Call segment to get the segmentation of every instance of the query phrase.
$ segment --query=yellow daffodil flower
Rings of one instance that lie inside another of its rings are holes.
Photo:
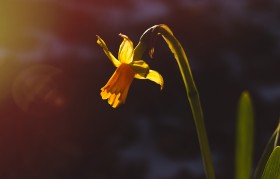
[[[115,58],[112,53],[108,50],[107,46],[103,40],[97,35],[97,42],[103,49],[105,53],[112,62],[117,69],[116,69],[114,73],[105,86],[101,88],[101,96],[104,101],[108,99],[108,103],[114,108],[118,107],[121,103],[125,103],[129,88],[134,78],[141,79],[148,79],[160,85],[162,90],[164,82],[162,76],[156,71],[149,69],[149,65],[144,61],[139,59],[134,59],[134,51],[133,42],[125,35],[121,34],[119,35],[124,39],[120,46],[118,54],[118,59]]]

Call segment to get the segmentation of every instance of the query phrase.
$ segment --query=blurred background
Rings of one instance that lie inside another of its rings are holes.
[[[112,53],[117,56],[119,46],[122,40],[117,34],[122,33],[128,35],[135,44],[146,29],[154,25],[163,23],[168,25],[186,50],[197,86],[200,94],[216,170],[218,178],[234,178],[234,162],[236,110],[239,96],[244,89],[251,93],[255,111],[255,146],[254,163],[258,161],[266,143],[277,125],[280,106],[280,0],[270,0],[143,0],[100,1],[94,0],[1,0],[0,5],[0,179],[169,179],[203,179],[204,175],[193,119],[176,62],[164,41],[159,39],[156,45],[154,59],[149,59],[148,55],[142,57],[149,63],[151,68],[160,72],[165,79],[165,87],[161,92],[158,85],[148,81],[134,80],[129,92],[126,104],[114,109],[101,99],[100,90],[114,72],[115,68],[108,59],[96,42],[96,35],[102,36]]]

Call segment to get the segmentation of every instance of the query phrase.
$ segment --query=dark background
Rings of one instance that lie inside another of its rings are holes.
[[[236,109],[239,96],[243,90],[248,90],[252,96],[255,112],[255,144],[254,163],[256,164],[266,143],[277,125],[280,103],[280,22],[280,0],[274,0],[161,0],[127,0],[115,1],[79,0],[1,0],[0,5],[0,179],[7,179],[116,179],[161,179],[204,178],[195,128],[179,71],[176,62],[164,41],[160,38],[156,45],[154,59],[149,59],[148,55],[144,56],[151,68],[160,72],[165,79],[165,87],[161,92],[158,85],[148,81],[134,80],[125,104],[116,109],[111,108],[100,96],[100,88],[105,85],[115,69],[96,42],[96,34],[103,38],[112,52],[116,56],[122,39],[117,34],[122,33],[128,35],[135,44],[146,29],[156,24],[164,23],[168,25],[186,50],[197,86],[200,93],[208,133],[218,178],[234,178],[234,164]]]

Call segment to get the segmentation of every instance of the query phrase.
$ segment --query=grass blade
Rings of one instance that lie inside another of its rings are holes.
[[[261,179],[280,179],[280,146],[277,146],[273,151],[269,158],[264,170],[263,174]]]
[[[260,160],[259,161],[254,174],[254,179],[260,179],[264,170],[266,164],[269,158],[269,157],[273,150],[276,146],[279,141],[278,142],[278,138],[280,131],[280,120],[278,124],[278,125],[265,148],[265,149],[263,153]]]
[[[251,99],[249,93],[245,91],[241,95],[238,107],[237,124],[236,139],[236,143],[235,174],[235,178],[238,179],[249,179],[251,175],[252,164],[253,150],[253,146],[254,126],[254,122],[253,109]]]

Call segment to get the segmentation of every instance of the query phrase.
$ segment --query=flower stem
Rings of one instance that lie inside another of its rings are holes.
[[[135,49],[137,56],[143,53],[145,49],[150,47],[151,43],[154,43],[155,39],[158,34],[162,35],[162,36],[168,45],[174,56],[178,64],[184,83],[186,91],[191,108],[195,124],[199,142],[200,146],[201,152],[205,173],[207,179],[215,179],[215,174],[209,145],[206,131],[205,127],[203,114],[201,105],[198,91],[195,84],[186,54],[180,43],[173,34],[171,30],[165,24],[159,24],[161,25],[156,25],[152,27],[145,31],[141,38],[139,43]],[[147,43],[147,39],[151,39],[149,44]],[[151,56],[153,52],[153,48],[150,52]]]

